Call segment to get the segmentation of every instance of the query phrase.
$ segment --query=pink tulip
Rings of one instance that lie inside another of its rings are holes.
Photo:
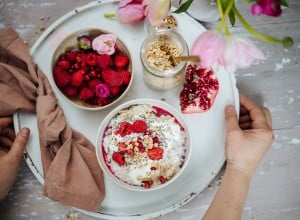
[[[128,24],[134,24],[144,20],[145,16],[145,5],[143,4],[143,0],[120,0],[118,7],[117,14],[118,19],[121,23]]]
[[[239,37],[233,36],[231,36],[226,39],[225,44],[225,49],[223,55],[223,64],[226,69],[233,72],[240,68],[246,68],[253,64],[257,64],[259,60],[264,60],[265,58],[264,54],[253,44],[249,41],[245,39]]]
[[[145,16],[152,26],[159,26],[162,20],[168,15],[171,4],[170,0],[148,0],[143,3],[147,5],[145,12]]]
[[[119,3],[118,7],[120,8],[121,7],[126,7],[127,5],[134,4],[143,4],[143,0],[120,0]]]
[[[200,66],[204,68],[211,67],[215,64],[221,64],[222,62],[222,55],[224,51],[225,44],[224,39],[221,33],[217,31],[205,31],[207,32],[203,32],[200,36],[199,35],[193,44],[190,53],[192,55],[196,55],[200,56],[201,60],[199,64]]]
[[[260,0],[256,3],[252,4],[251,8],[251,12],[253,15],[257,15],[264,14],[270,16],[276,17],[281,15],[282,12],[281,7],[281,1],[279,0]]]

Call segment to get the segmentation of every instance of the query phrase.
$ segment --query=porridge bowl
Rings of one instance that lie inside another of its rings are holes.
[[[175,181],[184,170],[188,162],[190,155],[190,140],[188,130],[179,112],[167,103],[161,101],[149,99],[137,99],[125,103],[119,106],[109,113],[102,122],[97,132],[96,147],[96,152],[98,161],[103,171],[113,182],[126,189],[136,191],[149,191],[163,188]]]
[[[68,101],[77,107],[88,110],[99,110],[112,105],[121,99],[130,88],[133,78],[133,68],[131,56],[129,50],[119,37],[114,34],[104,30],[96,29],[88,29],[75,32],[68,36],[60,43],[55,52],[52,59],[52,78],[57,89],[62,96]]]

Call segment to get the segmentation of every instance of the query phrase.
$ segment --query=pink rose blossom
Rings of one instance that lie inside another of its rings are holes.
[[[96,89],[96,96],[100,98],[105,98],[109,96],[110,95],[110,91],[108,85],[103,83],[101,83],[97,85],[95,89]]]
[[[248,40],[239,37],[233,36],[231,36],[226,39],[225,44],[225,49],[223,55],[223,64],[226,69],[233,72],[240,68],[246,68],[253,64],[255,64],[260,60],[264,60],[265,58],[264,54],[251,42]]]
[[[170,0],[150,0],[152,1],[147,1],[147,6],[145,11],[145,15],[150,24],[154,26],[159,26],[162,20],[168,15],[171,4]]]
[[[118,7],[117,14],[118,19],[121,23],[128,24],[134,24],[144,20],[145,16],[145,5],[144,5],[142,0],[120,0]]]
[[[115,51],[115,46],[117,39],[116,35],[112,34],[101,34],[93,40],[92,45],[93,50],[97,51],[98,54],[105,54],[112,55]]]
[[[195,41],[192,46],[190,53],[192,55],[196,55],[200,56],[201,60],[199,64],[200,66],[204,68],[211,67],[215,64],[221,64],[222,60],[222,55],[224,51],[225,44],[224,39],[221,33],[217,31],[206,31],[201,34]]]
[[[260,0],[256,3],[252,4],[251,8],[251,12],[253,15],[257,15],[264,14],[270,16],[276,17],[281,15],[282,12],[281,7],[281,1],[279,0]]]

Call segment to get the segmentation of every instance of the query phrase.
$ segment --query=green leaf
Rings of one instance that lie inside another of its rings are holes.
[[[285,0],[281,0],[281,5],[287,7],[289,7],[289,5],[287,1]]]
[[[235,15],[232,9],[229,13],[229,19],[232,26],[236,25],[235,24]]]
[[[227,4],[228,6],[228,1],[226,0],[221,0],[222,11],[224,12],[224,9],[225,11]]]
[[[178,9],[173,12],[175,13],[179,13],[186,12],[190,6],[193,1],[194,0],[187,0],[187,1],[180,5]]]

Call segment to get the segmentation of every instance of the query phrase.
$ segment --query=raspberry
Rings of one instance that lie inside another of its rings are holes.
[[[114,152],[112,156],[112,159],[121,166],[123,166],[125,163],[124,155],[122,153],[118,152]]]
[[[84,71],[88,70],[87,69],[87,55],[83,53],[80,54],[81,64],[81,69]]]
[[[87,101],[93,98],[94,97],[94,93],[93,92],[90,88],[86,87],[85,87],[80,91],[79,96],[79,98],[83,101]]]
[[[67,51],[66,54],[66,59],[71,62],[73,62],[75,60],[77,53],[73,51]]]
[[[155,160],[159,160],[163,158],[163,149],[158,147],[153,147],[155,148],[148,149],[148,153],[147,154],[150,159]]]
[[[112,96],[117,96],[118,95],[120,91],[120,87],[110,87],[109,90],[110,88],[110,92]]]
[[[64,69],[68,70],[70,66],[70,65],[69,61],[65,60],[60,60],[59,62],[58,60],[57,66],[58,66]]]
[[[65,86],[70,82],[71,76],[69,73],[60,67],[56,67],[54,68],[54,72],[53,74],[56,85],[60,88],[64,87]]]
[[[64,94],[65,93],[67,97],[72,98],[76,97],[77,95],[77,89],[75,87],[71,86],[67,86],[64,90]]]
[[[110,56],[106,54],[101,54],[103,55],[97,55],[97,65],[103,70],[109,67],[111,63],[111,58]]]
[[[122,122],[119,126],[119,129],[115,131],[115,133],[121,135],[119,136],[123,137],[127,135],[131,134],[133,129],[132,124],[126,121]]]
[[[93,79],[88,82],[89,86],[89,88],[91,88],[94,92],[95,90],[97,85],[101,83],[101,80],[99,79]]]
[[[86,60],[87,64],[91,66],[95,66],[97,63],[97,57],[95,53],[89,53],[88,55],[87,53]]]
[[[84,78],[84,75],[85,71],[81,69],[77,71],[72,75],[71,80],[71,84],[76,87],[77,87],[81,86]]]
[[[102,99],[104,98],[98,98],[97,100],[97,104],[100,106],[104,106],[112,102],[111,101],[108,97],[106,98]]]
[[[110,86],[115,87],[115,86],[117,87],[121,86],[123,82],[120,74],[117,72],[113,70],[104,70],[102,73],[102,77],[105,82]]]
[[[131,77],[131,73],[129,71],[125,70],[122,70],[118,73],[121,75],[122,81],[124,85],[128,85],[130,82]]]
[[[142,133],[146,132],[148,127],[146,122],[142,120],[136,120],[135,122],[134,120],[133,127],[133,132],[136,133]]]
[[[128,56],[122,54],[118,54],[114,56],[114,66],[119,67],[117,68],[121,68],[127,66],[129,62],[129,60]]]

